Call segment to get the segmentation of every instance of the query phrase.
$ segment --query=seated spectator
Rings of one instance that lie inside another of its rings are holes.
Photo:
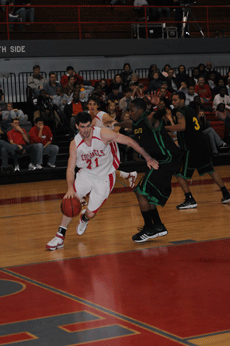
[[[29,119],[28,118],[26,114],[24,114],[22,110],[15,109],[13,108],[13,104],[10,102],[6,104],[6,110],[3,110],[2,113],[2,120],[7,121],[5,122],[11,123],[11,120],[14,118],[18,118],[20,122],[21,121],[25,121]]]
[[[198,66],[199,73],[200,77],[203,77],[205,79],[206,78],[205,65],[202,63],[201,62]]]
[[[2,132],[1,125],[0,126],[0,150],[2,163],[1,170],[3,173],[7,173],[12,171],[13,169],[13,167],[9,166],[8,161],[8,154],[10,154],[13,156],[22,154],[22,153],[24,149],[18,149],[20,148],[16,145],[13,145],[8,142],[7,134],[3,131]]]
[[[35,125],[31,128],[29,132],[30,142],[32,144],[39,144],[38,148],[38,152],[37,165],[41,166],[40,169],[42,168],[43,160],[43,154],[48,154],[49,158],[48,163],[47,161],[47,166],[51,168],[56,168],[55,164],[57,155],[59,150],[58,146],[52,144],[53,139],[53,135],[49,127],[45,125],[44,126],[43,118],[39,117],[34,120]]]
[[[138,82],[131,81],[129,84],[129,88],[131,89],[132,93],[132,97],[135,98],[137,97],[138,89]]]
[[[143,83],[138,83],[137,88],[135,90],[134,98],[143,98],[144,96],[144,94],[146,90],[146,88]],[[133,90],[130,88],[132,92],[132,97],[133,95]]]
[[[119,86],[119,92],[122,93],[124,88],[124,87],[121,76],[120,74],[116,74],[113,80],[110,85],[110,88],[111,92],[112,92],[114,85]]]
[[[132,90],[130,88],[126,88],[124,93],[125,95],[120,101],[119,103],[119,107],[121,111],[127,111],[129,108],[129,104],[133,99],[132,94]]]
[[[79,95],[81,103],[83,103],[83,106],[87,104],[89,96],[93,93],[94,89],[95,90],[93,86],[91,86],[91,82],[89,81],[84,81],[83,83],[83,87],[80,91]],[[100,84],[100,91],[101,97],[103,100],[104,91],[103,93],[102,89]],[[86,109],[86,106],[82,108]]]
[[[187,107],[190,103],[190,102],[194,101],[194,97],[198,96],[197,92],[196,94],[195,91],[195,86],[191,85],[188,87],[188,91],[185,95],[186,97],[185,104]]]
[[[179,91],[183,92],[185,94],[189,93],[188,92],[188,83],[185,81],[181,81],[180,86],[178,90]]]
[[[214,99],[213,100],[213,110],[215,111],[217,108],[218,104],[223,103],[225,104],[225,108],[226,110],[230,110],[230,97],[226,95],[226,87],[224,86],[219,89],[219,94],[215,95]]]
[[[167,64],[163,67],[162,71],[162,75],[166,78],[168,77],[168,72],[171,67],[169,64]]]
[[[132,73],[130,77],[129,86],[131,82],[133,82],[138,83],[139,81],[139,75],[136,73]]]
[[[218,80],[221,78],[221,74],[217,71],[212,68],[212,64],[211,62],[207,62],[205,66],[204,78],[205,77],[208,81],[210,74],[215,74],[215,79]]]
[[[70,97],[74,90],[75,77],[73,75],[69,75],[68,78],[68,82],[63,88],[63,93],[67,95],[69,97]]]
[[[218,150],[222,149],[226,149],[229,148],[227,144],[222,140],[221,139],[214,129],[215,128],[210,127],[210,123],[211,122],[207,121],[206,116],[204,110],[200,110],[197,116],[198,121],[201,129],[202,131],[205,135],[208,141],[209,145],[211,149],[211,152],[213,156],[218,156]]]
[[[177,80],[175,76],[174,75],[174,71],[171,67],[168,71],[168,78],[167,76],[166,81],[168,85],[168,91],[172,93],[177,91],[179,87],[178,81]]]
[[[66,70],[67,71],[66,74],[61,77],[61,81],[60,82],[63,88],[64,87],[68,84],[68,77],[70,76],[74,76],[76,84],[77,83],[82,84],[83,82],[83,77],[82,77],[75,72],[73,67],[72,66],[68,66]]]
[[[130,79],[131,79],[131,76],[133,72],[131,69],[131,67],[129,63],[125,63],[123,67],[123,70],[120,75],[122,79],[122,82],[125,88],[128,87]]]
[[[195,91],[200,97],[203,101],[205,103],[207,103],[211,101],[212,99],[212,94],[210,89],[208,85],[209,84],[205,84],[205,79],[203,77],[199,77],[198,82],[198,83],[195,87]]]
[[[152,91],[157,91],[160,87],[162,83],[163,79],[160,77],[160,73],[159,72],[155,72],[154,74],[153,72],[153,78],[150,82],[149,85],[149,89]]]
[[[176,75],[176,78],[179,85],[182,83],[180,82],[186,82],[188,84],[190,80],[189,76],[186,72],[186,69],[184,65],[180,65],[178,68],[178,72],[179,71]]]
[[[171,100],[171,93],[167,90],[167,86],[166,88],[164,84],[158,89],[156,96],[157,94],[157,97],[162,98],[162,97],[168,100]]]
[[[193,101],[190,102],[188,106],[192,108],[196,111],[196,115],[197,114],[201,111],[199,110],[204,110],[204,103],[203,103],[201,98],[199,97],[201,96],[195,96]]]
[[[48,83],[47,79],[40,74],[40,66],[38,65],[34,65],[33,68],[33,75],[28,78],[28,88],[29,86],[35,96],[38,96],[45,83]]]
[[[21,24],[17,25],[20,31],[25,31],[22,24],[21,25],[22,19],[19,15],[20,14],[15,14],[15,11],[18,9],[14,7],[14,3],[10,1],[9,6],[10,4],[9,8],[8,17],[10,23],[15,23],[17,22]],[[9,31],[14,31],[14,24],[10,24],[9,27]]]
[[[75,91],[73,94],[73,99],[65,106],[64,111],[66,118],[69,123],[69,131],[70,141],[73,139],[76,131],[75,120],[76,116],[78,113],[83,111],[82,105],[79,98],[79,92]]]
[[[37,117],[41,117],[46,125],[52,128],[52,129],[57,128],[59,124],[62,124],[60,118],[54,108],[51,97],[47,95],[45,90],[41,88],[39,97],[37,99],[37,110],[40,112],[35,112],[34,120]]]
[[[59,82],[55,81],[57,80],[56,74],[54,72],[50,72],[49,75],[49,82],[45,83],[43,88],[46,92],[47,95],[51,98],[54,96],[52,95],[56,95],[56,91],[57,87],[62,87],[62,86]]]
[[[200,72],[198,68],[194,68],[192,71],[192,74],[191,83],[194,83],[196,85],[198,82],[198,80],[200,76]]]
[[[31,158],[31,162],[28,167],[28,170],[33,170],[42,168],[41,167],[38,163],[38,148],[37,144],[29,144],[29,139],[25,129],[21,128],[19,124],[19,119],[16,118],[11,120],[12,130],[8,131],[7,134],[8,139],[9,143],[13,146],[17,145],[18,149],[23,149],[22,153],[25,154],[29,154]],[[20,171],[20,169],[17,155],[14,155],[14,162],[15,166],[14,171]]]
[[[120,100],[122,99],[124,95],[119,91],[119,87],[121,87],[117,84],[113,84],[112,87],[112,91],[109,95],[108,98],[108,104],[110,101],[114,101],[116,105],[118,105]]]
[[[230,112],[225,109],[225,105],[224,103],[220,103],[217,107],[216,112],[215,110],[215,114],[218,118],[220,120],[224,122],[226,129],[230,130]]]
[[[166,108],[166,113],[163,119],[164,126],[172,126],[176,124],[177,122],[175,115],[174,117],[170,108]],[[176,145],[178,146],[177,132],[175,131],[171,131],[173,132],[168,132],[170,136],[173,140]]]
[[[66,120],[64,112],[64,108],[65,106],[69,101],[69,99],[67,95],[63,93],[63,89],[60,87],[59,86],[56,90],[56,95],[53,96],[52,103],[54,107],[54,109],[57,113],[61,120],[61,123],[65,125],[66,124]]]
[[[218,94],[219,94],[220,88],[225,86],[225,82],[223,78],[220,78],[218,81],[218,82],[217,86],[213,89],[212,90],[213,97]]]
[[[109,116],[115,120],[117,120],[117,105],[115,104],[116,103],[111,101],[108,105],[107,112]]]
[[[153,75],[155,72],[159,72],[159,69],[158,69],[156,64],[151,64],[149,69],[148,76],[149,81],[151,81],[153,79]]]
[[[106,79],[102,78],[103,79],[99,79],[101,80],[95,83],[95,88],[96,86],[96,85],[100,84],[102,88],[102,90],[105,94],[106,96],[110,93],[110,89],[109,87]]]
[[[216,75],[214,73],[210,73],[208,76],[208,84],[213,94],[213,89],[216,87],[218,82],[217,83]]]
[[[30,0],[14,0],[14,4],[17,5],[23,5],[27,7],[15,7],[15,15],[19,15],[20,19],[21,17],[23,24],[24,22],[28,22],[27,25],[29,25],[34,22],[34,17],[35,9],[32,7],[31,6]]]

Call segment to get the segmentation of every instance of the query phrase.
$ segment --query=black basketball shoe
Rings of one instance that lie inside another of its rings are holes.
[[[229,194],[225,196],[221,199],[221,200],[223,204],[225,204],[230,203],[230,194]]]
[[[190,209],[198,207],[197,206],[197,204],[195,200],[193,199],[195,198],[188,198],[190,199],[185,199],[185,200],[182,204],[178,205],[177,206],[176,208],[180,210],[186,209]]]
[[[141,228],[139,228],[140,231],[132,237],[132,240],[139,243],[144,242],[150,239],[153,239],[159,236],[163,236],[167,234],[168,233],[164,225],[162,224],[160,225],[159,225],[151,227],[147,227],[145,226]]]

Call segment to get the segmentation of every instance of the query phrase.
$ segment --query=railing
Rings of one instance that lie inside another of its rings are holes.
[[[4,93],[5,102],[27,102],[27,94],[28,78],[34,73],[30,72],[21,72],[17,75],[14,73],[0,73],[0,84]],[[111,69],[106,71],[102,70],[81,70],[77,73],[82,76],[84,79],[89,81],[94,80],[94,81],[103,78],[110,80],[118,73],[122,71],[121,69]],[[139,68],[134,70],[139,76],[140,79],[148,79],[149,68]],[[213,70],[220,72],[222,76],[226,76],[226,75],[229,70],[229,66],[215,66]],[[59,80],[60,82],[61,76],[65,74],[65,71],[51,71],[56,74],[58,82]],[[193,67],[187,68],[190,78]],[[47,77],[47,72],[41,72],[42,76]],[[174,72],[177,73],[178,69],[174,67]]]
[[[135,19],[134,11],[138,8],[133,6],[89,5],[32,5],[38,13],[42,9],[41,15],[37,14],[38,20],[33,24],[40,25],[37,34],[47,32],[50,25],[58,29],[58,33],[74,33],[74,37],[79,39],[86,38],[95,38],[98,29],[102,39],[105,32],[110,32],[111,37],[117,38],[118,32],[129,31],[129,37],[130,39],[131,27],[132,24],[145,24],[146,38],[149,38],[148,25],[161,23],[167,26],[174,26],[180,24],[189,24],[193,27],[193,31],[196,35],[208,37],[212,36],[215,30],[220,32],[224,35],[230,36],[230,31],[228,27],[230,20],[230,5],[200,6],[194,6],[190,7],[184,6],[143,6],[139,8],[143,11],[144,21],[140,21],[140,17]],[[149,15],[149,10],[158,11],[159,8],[170,8],[171,12],[171,17],[167,19],[162,16],[159,21],[153,20],[146,20]],[[5,7],[5,21],[0,22],[0,26],[6,27],[7,39],[10,40],[12,34],[9,30],[9,24],[17,25],[26,23],[9,23],[9,16],[10,5],[1,5],[0,7]],[[179,9],[180,7],[185,11],[185,15],[189,9],[189,14],[188,18],[184,17],[176,23],[173,17],[173,9]],[[132,15],[133,20],[127,20],[127,14],[128,10]],[[20,33],[20,39],[24,38],[27,33]],[[119,10],[120,15],[116,17],[114,13]],[[44,18],[43,22],[39,18]],[[43,34],[43,39],[47,38]],[[18,8],[23,6],[14,6]],[[113,9],[112,15],[110,10]],[[36,34],[33,30],[34,36]]]

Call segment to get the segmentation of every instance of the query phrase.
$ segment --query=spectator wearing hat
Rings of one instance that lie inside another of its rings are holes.
[[[62,87],[65,87],[68,83],[69,80],[68,79],[69,76],[74,76],[75,80],[75,84],[76,83],[82,84],[83,82],[83,77],[82,77],[75,72],[73,67],[71,66],[67,66],[66,71],[67,71],[66,74],[61,77],[61,81],[60,81],[62,85]]]

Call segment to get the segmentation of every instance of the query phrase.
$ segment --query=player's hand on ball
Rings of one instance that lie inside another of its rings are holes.
[[[65,196],[64,195],[64,199],[72,197],[74,198],[75,197],[79,198],[78,197],[76,193],[72,187],[70,190],[69,188]]]

